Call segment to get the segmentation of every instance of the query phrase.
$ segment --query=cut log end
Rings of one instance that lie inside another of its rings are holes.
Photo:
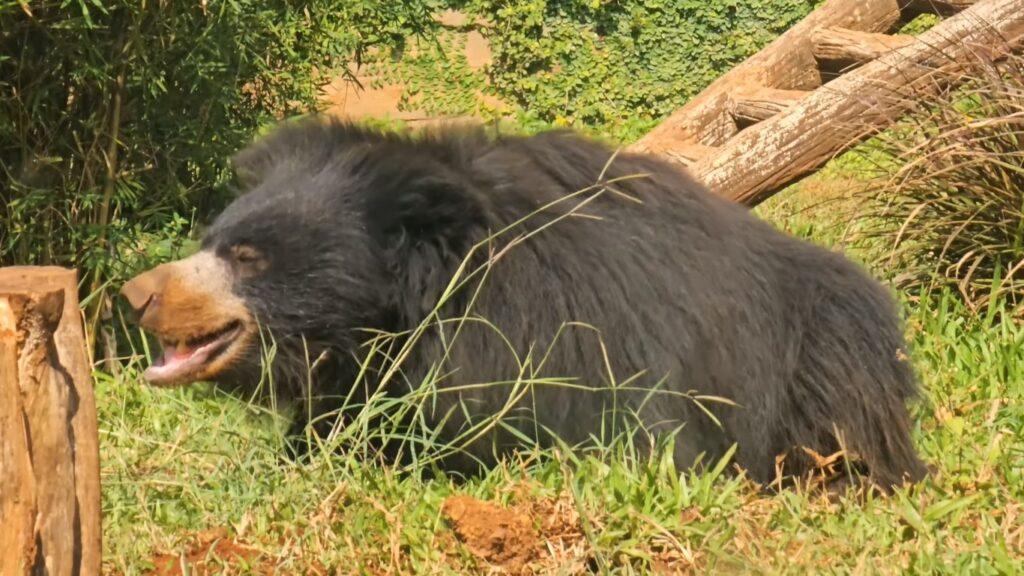
[[[820,62],[836,64],[846,67],[857,66],[878,58],[891,51],[911,44],[915,41],[914,37],[906,35],[892,35],[862,32],[835,27],[815,31],[812,35],[812,50],[816,59]]]
[[[739,126],[742,127],[760,122],[786,111],[798,103],[811,93],[807,91],[785,90],[766,88],[753,88],[755,89],[737,90],[738,94],[734,96],[730,104],[730,111]]]

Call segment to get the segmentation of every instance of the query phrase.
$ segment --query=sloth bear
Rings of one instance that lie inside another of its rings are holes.
[[[888,488],[926,473],[911,442],[906,403],[917,391],[894,303],[885,289],[843,256],[787,236],[658,159],[621,153],[563,130],[527,137],[495,137],[481,129],[447,128],[411,137],[334,121],[309,119],[286,124],[233,158],[243,193],[208,227],[198,253],[140,274],[122,288],[143,329],[159,338],[165,353],[144,374],[152,384],[170,386],[203,380],[243,389],[259,381],[262,334],[271,334],[279,352],[272,371],[278,397],[298,399],[318,414],[335,412],[357,382],[380,377],[361,363],[365,342],[376,333],[409,336],[426,325],[386,387],[392,399],[430,378],[440,383],[422,415],[436,426],[442,440],[454,438],[479,419],[504,411],[506,418],[442,465],[458,470],[491,464],[527,439],[547,446],[557,441],[576,447],[600,436],[610,423],[628,420],[643,430],[629,436],[642,449],[669,435],[677,467],[717,460],[735,446],[734,462],[756,481],[771,482],[779,473],[776,457],[782,455],[786,473],[802,473],[812,465],[806,449],[825,455],[844,449],[877,485]],[[451,279],[483,267],[476,284]],[[451,321],[461,318],[457,338]]]

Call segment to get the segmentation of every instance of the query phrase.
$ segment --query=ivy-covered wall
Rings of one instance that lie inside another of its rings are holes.
[[[450,6],[467,14],[469,22],[489,40],[493,54],[493,64],[478,73],[469,69],[451,42],[441,42],[419,50],[413,59],[398,65],[393,75],[404,79],[420,108],[443,113],[480,113],[469,93],[486,92],[517,108],[521,125],[567,125],[592,130],[607,137],[623,141],[633,140],[741,60],[754,53],[809,13],[821,0],[472,0],[450,2]]]

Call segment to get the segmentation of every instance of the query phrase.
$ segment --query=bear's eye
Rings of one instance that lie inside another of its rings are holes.
[[[251,246],[243,244],[231,246],[230,251],[231,257],[236,267],[241,274],[247,276],[259,273],[266,269],[267,263],[263,255],[255,248]]]

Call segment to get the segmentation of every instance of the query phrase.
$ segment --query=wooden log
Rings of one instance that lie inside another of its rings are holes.
[[[938,24],[911,44],[893,51],[830,83],[787,112],[745,130],[732,139],[716,154],[690,167],[692,173],[719,194],[749,205],[754,205],[819,168],[836,155],[881,129],[892,124],[923,97],[955,79],[978,51],[984,51],[987,58],[999,58],[1020,47],[1024,41],[1024,0],[983,0],[967,10]]]
[[[748,125],[760,122],[787,110],[802,100],[812,92],[789,90],[783,90],[768,88],[757,88],[739,91],[737,95],[733,97],[731,109],[734,118],[739,125]]]
[[[829,28],[816,31],[812,34],[813,54],[819,61],[838,62],[844,65],[862,64],[875,59],[895,49],[911,44],[915,41],[914,37],[907,35],[892,35],[854,31],[843,28]]]
[[[74,271],[57,268],[16,267],[0,269],[0,575],[45,574],[55,576],[100,574],[100,505],[98,439],[95,406],[77,296],[77,279]]]
[[[729,107],[731,93],[748,86],[760,86],[789,90],[812,90],[822,85],[822,78],[812,51],[812,33],[817,30],[838,27],[857,31],[886,33],[894,31],[902,21],[901,7],[907,0],[829,0],[759,52],[722,76],[681,109],[677,111],[630,148],[635,151],[671,155],[671,150],[683,143],[697,143],[709,146],[720,146],[739,131]]]

